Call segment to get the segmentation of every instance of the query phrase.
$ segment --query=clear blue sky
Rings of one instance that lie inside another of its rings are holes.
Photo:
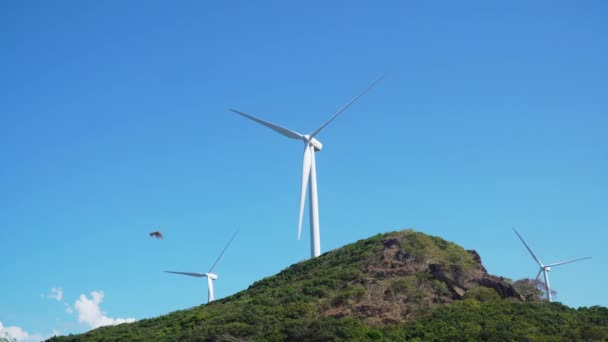
[[[447,239],[479,252],[490,273],[517,279],[536,275],[536,265],[510,229],[516,225],[544,263],[591,255],[594,259],[554,269],[550,279],[560,301],[571,306],[608,305],[604,285],[607,281],[608,135],[608,4],[604,1],[571,1],[455,2],[451,1],[311,2],[105,1],[3,1],[0,8],[0,322],[36,336],[87,331],[92,324],[80,321],[76,304],[100,307],[107,319],[152,317],[206,302],[206,281],[161,273],[166,270],[206,272],[236,228],[241,231],[217,268],[216,296],[221,298],[245,289],[253,282],[309,257],[309,234],[296,241],[302,145],[227,111],[232,106],[303,133],[311,132],[384,71],[388,77],[317,136],[325,148],[317,154],[322,252],[372,235],[409,227]],[[166,236],[161,242],[147,237],[158,226]],[[61,288],[61,300],[50,298],[52,288]],[[91,292],[105,294],[96,303]]]

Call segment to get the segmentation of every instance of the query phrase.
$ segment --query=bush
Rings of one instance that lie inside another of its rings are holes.
[[[499,300],[501,299],[500,295],[492,288],[484,287],[475,287],[466,292],[462,299],[472,299],[476,300],[480,302],[485,302]]]

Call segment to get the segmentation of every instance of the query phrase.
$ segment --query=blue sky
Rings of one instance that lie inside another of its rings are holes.
[[[550,279],[560,301],[571,306],[608,305],[603,284],[608,280],[602,266],[606,264],[608,165],[608,81],[608,5],[602,1],[425,2],[421,1],[350,2],[185,2],[131,1],[82,2],[4,1],[0,5],[0,239],[0,325],[31,340],[57,333],[81,333],[102,322],[152,317],[206,302],[206,281],[165,274],[161,270],[206,272],[234,231],[240,232],[216,269],[216,297],[226,297],[309,256],[309,233],[296,240],[302,145],[227,111],[234,107],[305,134],[311,132],[384,71],[387,77],[317,136],[325,148],[317,156],[322,252],[372,235],[409,227],[442,237],[479,252],[489,272],[515,279],[535,276],[537,268],[510,228],[516,226],[544,263],[592,255],[591,260],[554,269]],[[146,234],[160,226],[166,239],[154,241]]]

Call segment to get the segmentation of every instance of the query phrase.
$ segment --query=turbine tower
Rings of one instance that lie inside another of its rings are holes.
[[[310,226],[311,248],[311,257],[316,257],[320,255],[320,234],[318,204],[317,186],[315,152],[321,151],[322,145],[315,137],[318,133],[343,112],[358,99],[366,93],[377,83],[384,77],[382,75],[363,91],[340,109],[317,129],[308,135],[304,135],[245,113],[234,109],[229,109],[233,112],[254,121],[271,129],[289,138],[303,141],[305,146],[303,160],[301,189],[299,218],[298,229],[298,240],[300,240],[302,223],[307,189],[309,190],[309,212]],[[308,183],[310,183],[310,187],[308,188]]]
[[[546,265],[542,264],[542,263],[536,256],[532,251],[528,245],[514,227],[513,229],[514,231],[527,249],[531,255],[540,267],[540,269],[536,277],[537,282],[542,272],[544,276],[545,284],[546,296],[548,301],[551,302],[552,300],[548,274],[552,267],[562,265],[579,261],[592,258],[590,257],[586,257],[572,260],[563,262],[554,263]]]
[[[214,301],[214,294],[213,281],[217,279],[218,277],[216,274],[212,273],[213,270],[236,235],[237,235],[238,231],[233,234],[233,235],[220,254],[210,269],[207,273],[182,272],[170,271],[165,271],[166,273],[170,273],[184,275],[201,278],[206,277],[208,284],[208,303]]]

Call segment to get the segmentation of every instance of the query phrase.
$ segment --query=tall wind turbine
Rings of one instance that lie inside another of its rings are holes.
[[[539,271],[536,278],[537,282],[542,272],[544,276],[545,284],[546,296],[548,301],[551,302],[552,300],[550,287],[548,273],[552,267],[562,265],[579,261],[592,258],[590,257],[586,257],[572,260],[563,262],[561,262],[545,265],[540,261],[532,251],[528,245],[514,227],[513,229],[519,238],[530,253],[531,255],[540,267]]]
[[[236,235],[239,231],[235,232],[218,257],[207,273],[180,272],[172,271],[165,271],[166,273],[170,273],[184,275],[201,278],[206,277],[208,284],[208,303],[214,301],[214,295],[213,280],[215,280],[219,277],[217,275],[212,273],[213,270]]]
[[[322,150],[322,144],[315,137],[318,133],[343,112],[358,99],[366,93],[377,83],[384,77],[382,75],[363,91],[335,113],[324,123],[318,128],[310,134],[305,135],[258,118],[240,111],[233,109],[229,109],[235,113],[241,115],[273,130],[289,138],[303,141],[305,146],[303,159],[302,176],[298,230],[298,241],[301,236],[301,231],[307,188],[309,189],[309,201],[311,248],[311,257],[316,257],[320,255],[320,234],[318,204],[315,153]],[[310,188],[307,187],[310,181]]]

